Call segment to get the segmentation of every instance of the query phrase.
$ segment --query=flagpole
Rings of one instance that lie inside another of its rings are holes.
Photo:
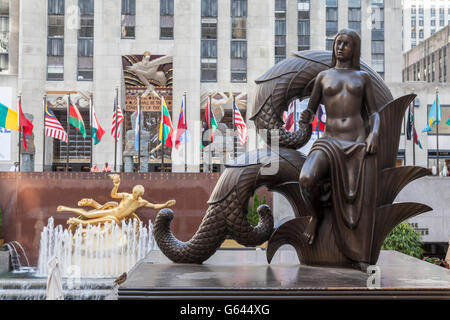
[[[165,136],[164,116],[163,113],[163,103],[162,99],[160,99],[161,101],[161,125],[160,125],[162,129],[162,137],[161,145],[162,143],[161,150],[161,154],[162,172],[165,172],[164,154]]]
[[[139,129],[138,134],[138,168],[137,172],[140,172],[141,158],[141,151],[140,153],[141,147],[141,116],[142,112],[141,111],[141,97],[139,94],[138,96],[139,110],[139,114],[137,114],[138,120]]]
[[[412,131],[413,141],[413,166],[415,166],[415,132],[415,127],[414,104],[414,99],[412,102],[412,127],[413,133]],[[414,89],[412,89],[412,93],[414,94]],[[417,138],[418,140],[418,137]]]
[[[438,99],[438,95],[439,91],[438,87],[436,87],[436,118],[437,122],[436,127],[436,143],[437,167],[437,174],[439,177],[440,173],[440,165],[439,160],[440,162],[439,155],[439,131],[438,126],[439,128],[439,123],[440,119],[439,118],[440,104]]]
[[[209,117],[209,121],[210,137],[209,159],[209,168],[211,173],[213,171],[212,156],[212,149],[213,137],[212,118],[211,119],[212,111],[212,107],[211,94],[210,92],[208,96],[209,100],[209,111],[208,109]]]
[[[43,172],[45,172],[45,146],[46,148],[45,139],[46,135],[45,132],[46,128],[45,121],[46,109],[47,101],[46,94],[44,94],[43,99],[43,115],[44,115],[43,119],[44,123],[43,136]]]
[[[21,131],[20,124],[19,122],[18,138],[18,144],[19,142],[18,148],[19,152],[18,157],[18,164],[19,162],[18,170],[20,173],[21,169]],[[19,106],[21,106],[21,93],[20,91],[18,96],[19,102]],[[20,110],[19,109],[17,113],[19,114]],[[19,119],[17,120],[19,121]]]
[[[184,115],[184,121],[185,133],[184,131],[185,137],[185,171],[186,173],[188,168],[187,161],[187,134],[188,136],[187,129],[187,91],[185,91],[184,94]]]
[[[235,104],[235,97],[233,92],[232,95],[232,101],[233,105],[232,108],[232,112],[233,130],[233,156],[235,159],[237,154],[236,145],[236,139],[235,130],[236,126],[235,121],[235,106],[237,107]]]
[[[117,172],[116,166],[117,158],[117,137],[118,127],[117,123],[118,111],[117,112],[119,102],[118,101],[118,86],[116,86],[115,94],[116,98],[114,101],[115,107],[115,134],[114,138],[115,142],[114,163],[114,171]],[[117,101],[117,105],[116,103]]]
[[[94,149],[93,140],[93,110],[92,95],[92,91],[90,94],[89,100],[90,116],[91,134],[91,139],[90,144],[91,148],[90,161],[90,168],[92,168],[93,160],[93,153]]]
[[[403,125],[404,127],[404,151],[404,165],[406,166],[407,161],[406,158],[407,143],[408,137],[407,139],[408,129],[408,124],[410,123],[411,117],[410,113],[411,108],[411,104],[410,104],[407,115],[407,117],[404,117]],[[411,135],[411,132],[410,133]]]
[[[70,171],[69,170],[69,154],[70,136],[70,125],[69,121],[70,121],[69,117],[70,117],[69,111],[70,99],[70,92],[68,96],[67,107],[67,132],[68,138],[67,142],[66,159],[66,172]]]
[[[297,111],[297,100],[294,100],[294,126],[294,130],[296,131],[298,130]]]

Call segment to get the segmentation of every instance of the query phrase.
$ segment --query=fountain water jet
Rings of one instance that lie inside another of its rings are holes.
[[[60,225],[55,227],[53,217],[51,217],[41,233],[37,276],[48,276],[48,261],[55,256],[60,257],[63,277],[73,276],[86,277],[116,277],[132,268],[136,262],[145,257],[149,251],[158,249],[153,236],[153,227],[150,219],[146,228],[142,222],[138,223],[137,219],[123,220],[121,227],[113,222],[95,226],[89,225],[85,228],[79,226],[73,234],[71,230],[65,229]]]

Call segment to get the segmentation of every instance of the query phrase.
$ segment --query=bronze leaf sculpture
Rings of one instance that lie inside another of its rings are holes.
[[[171,209],[163,209],[157,214],[154,230],[157,243],[162,252],[172,261],[180,263],[201,263],[215,253],[227,236],[246,246],[256,246],[268,241],[266,252],[269,264],[280,245],[289,244],[295,248],[301,263],[309,265],[351,267],[365,271],[368,265],[376,264],[384,239],[395,226],[407,218],[432,210],[428,206],[417,203],[393,203],[396,196],[409,182],[429,174],[429,170],[421,167],[395,167],[403,116],[415,95],[407,95],[394,100],[389,90],[380,76],[360,60],[360,37],[355,31],[345,29],[337,33],[332,51],[300,51],[277,64],[256,81],[257,89],[252,118],[259,132],[266,141],[270,152],[256,151],[247,153],[228,166],[219,180],[208,202],[209,207],[197,232],[188,242],[181,242],[170,232],[170,221],[174,218]],[[266,204],[259,207],[260,222],[255,228],[247,221],[247,206],[250,198],[261,185],[284,195],[293,207],[296,217],[274,228],[271,210]],[[308,107],[301,116],[298,130],[294,133],[286,131],[283,127],[282,115],[293,99],[302,99],[310,97]],[[327,124],[323,137],[316,141],[307,156],[296,150],[309,142],[312,130],[311,123],[320,102],[326,106]],[[265,168],[278,165],[277,174],[266,174]],[[277,141],[280,148],[274,147]]]

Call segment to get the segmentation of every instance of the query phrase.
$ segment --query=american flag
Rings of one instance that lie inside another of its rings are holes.
[[[111,134],[114,138],[115,137],[116,131],[116,125],[117,127],[117,135],[116,140],[119,141],[120,133],[120,125],[124,120],[124,118],[120,107],[118,103],[118,98],[116,95],[114,102],[113,114],[112,121],[112,127]],[[117,120],[116,117],[116,112],[117,114]],[[117,109],[117,113],[116,111]]]
[[[66,132],[52,111],[46,106],[45,107],[45,132],[46,136],[49,136],[63,141],[67,143],[68,141],[68,136]]]
[[[243,118],[240,112],[235,103],[233,103],[234,115],[234,121],[237,128],[238,129],[239,137],[241,145],[245,144],[247,140],[247,127]]]

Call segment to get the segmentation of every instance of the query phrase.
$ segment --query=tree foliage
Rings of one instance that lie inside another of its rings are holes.
[[[422,244],[423,244],[420,234],[410,225],[406,222],[403,222],[394,228],[385,240],[382,246],[382,250],[394,250],[417,258],[421,258],[423,254]]]
[[[258,207],[262,204],[267,204],[265,196],[263,196],[262,200],[260,203],[260,198],[256,192],[253,197],[253,205],[249,205],[248,211],[247,218],[249,222],[252,226],[256,226],[259,222],[259,217],[257,211]]]

